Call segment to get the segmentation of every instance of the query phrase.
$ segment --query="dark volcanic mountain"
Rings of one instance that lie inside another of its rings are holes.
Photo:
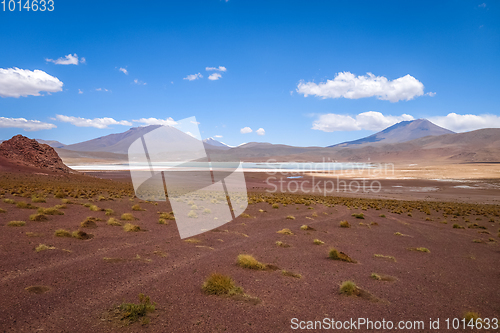
[[[54,172],[75,173],[75,172],[66,166],[53,148],[46,144],[41,144],[34,139],[30,139],[21,135],[17,135],[10,139],[11,140],[3,141],[0,145],[0,150],[1,164],[18,165],[37,168]]]
[[[437,136],[455,133],[451,131],[436,125],[425,119],[419,119],[411,121],[402,121],[379,132],[364,138],[331,146],[329,147],[345,147],[356,148],[352,145],[357,145],[381,143],[385,144],[392,143],[401,143],[429,136]]]

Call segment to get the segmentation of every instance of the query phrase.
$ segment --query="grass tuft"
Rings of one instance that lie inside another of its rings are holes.
[[[379,254],[374,254],[374,257],[377,258],[381,258],[391,260],[395,262],[396,262],[396,258],[394,256],[390,256]]]
[[[293,215],[289,215],[285,218],[291,220],[295,220],[295,217]]]
[[[350,226],[349,222],[344,220],[345,221],[341,221],[340,223],[340,227],[345,228],[350,228]]]
[[[114,215],[114,210],[112,209],[105,209],[105,215],[108,216]]]
[[[57,230],[56,230],[54,235],[57,237],[72,237],[72,236],[71,232],[68,231],[63,229],[59,229]]]
[[[282,270],[282,275],[296,278],[300,279],[302,276],[301,274],[295,273],[290,271]]]
[[[138,204],[136,204],[132,206],[132,210],[135,211],[145,211],[145,209],[141,208],[142,207]]]
[[[191,218],[198,218],[198,217],[197,213],[193,210],[190,210],[188,214],[188,217]]]
[[[354,217],[360,219],[364,219],[364,215],[365,214],[361,213],[358,214],[355,213],[351,215]]]
[[[354,282],[350,281],[344,281],[341,285],[339,289],[340,293],[343,294],[350,296],[352,295],[356,295],[359,293],[359,289]]]
[[[347,255],[345,253],[341,252],[334,248],[331,248],[329,251],[329,258],[333,260],[345,261],[346,262],[354,263],[356,262]]]
[[[115,226],[121,226],[121,223],[117,220],[114,218],[109,218],[107,222],[108,225]]]
[[[279,231],[277,231],[277,233],[287,235],[293,235],[292,231],[290,229],[286,228],[283,229]]]
[[[314,239],[313,242],[314,244],[319,245],[323,245],[324,243],[324,242],[318,239]]]
[[[33,221],[43,221],[47,220],[47,219],[46,215],[39,213],[35,214],[31,214],[29,217],[30,220]]]
[[[121,215],[121,220],[130,221],[137,219],[130,213],[125,213]]]
[[[430,250],[424,247],[412,247],[414,248],[410,248],[408,249],[412,251],[416,251],[430,253]]]
[[[51,250],[56,248],[52,246],[48,246],[44,244],[39,244],[35,249],[36,252],[40,252],[46,250]]]
[[[235,285],[234,280],[229,276],[218,273],[212,273],[205,281],[202,286],[203,291],[208,294],[213,295],[234,295],[243,293],[243,289]]]
[[[137,322],[140,318],[144,318],[143,319],[142,323],[145,324],[149,323],[149,319],[145,318],[148,312],[155,312],[155,303],[151,303],[150,297],[145,295],[141,293],[139,296],[139,304],[131,303],[123,303],[118,306],[118,308],[121,312],[122,320],[126,320],[130,323]]]
[[[64,212],[59,211],[56,207],[43,208],[41,207],[39,208],[38,209],[38,213],[48,215],[64,215]]]
[[[453,228],[458,229],[464,229],[466,228],[460,225],[455,223],[454,225],[453,223]]]
[[[130,223],[126,223],[123,227],[124,231],[129,232],[137,232],[141,231],[141,229],[138,225],[134,225]]]
[[[26,222],[24,221],[10,221],[7,225],[7,226],[18,227],[25,226],[26,224]]]
[[[240,254],[237,258],[237,263],[240,267],[247,268],[251,269],[262,270],[266,269],[266,265],[261,263],[254,258],[253,256],[244,254]]]

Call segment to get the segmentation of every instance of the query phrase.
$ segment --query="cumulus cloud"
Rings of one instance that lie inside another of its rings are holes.
[[[53,124],[49,123],[42,122],[37,120],[28,120],[24,118],[12,118],[0,117],[0,128],[20,128],[26,131],[35,131],[56,128],[57,126]]]
[[[106,117],[102,118],[98,118],[90,119],[78,117],[69,116],[61,115],[56,115],[56,119],[60,121],[70,123],[78,127],[92,127],[101,129],[108,128],[109,125],[119,125],[132,126],[131,122],[123,120],[124,121],[116,121],[115,119]]]
[[[134,81],[132,81],[136,84],[141,85],[145,85],[148,83],[138,80],[139,79],[134,79]]]
[[[257,134],[262,136],[265,135],[265,130],[262,128],[260,128],[257,130],[256,131]]]
[[[313,123],[312,129],[326,132],[343,131],[348,131],[365,130],[380,131],[401,121],[415,120],[412,116],[407,114],[403,114],[400,116],[392,116],[390,115],[386,116],[379,112],[371,111],[367,112],[361,113],[353,117],[348,115],[334,114],[328,114],[320,115]]]
[[[126,68],[121,68],[123,67],[119,68],[119,72],[120,71],[126,75],[128,75],[128,72]]]
[[[220,135],[214,135],[214,138],[221,138],[224,136]]]
[[[201,73],[196,73],[198,74],[194,74],[188,75],[188,76],[184,78],[184,80],[188,80],[191,81],[196,80],[204,77],[203,76]]]
[[[241,129],[240,128],[240,133],[243,134],[251,133],[253,130],[249,127],[245,127]]]
[[[210,80],[218,80],[222,77],[221,74],[217,73],[215,73],[211,74],[208,78]]]
[[[301,81],[298,85],[296,91],[306,97],[309,95],[317,96],[324,99],[329,98],[339,98],[356,99],[370,97],[375,97],[380,100],[387,100],[391,102],[396,102],[402,100],[410,100],[424,94],[424,85],[409,74],[391,81],[382,76],[376,76],[368,72],[366,76],[357,76],[349,72],[340,72],[332,79],[321,83],[307,82]]]
[[[78,94],[83,94],[83,91],[80,89],[78,89]]]
[[[227,71],[226,67],[222,66],[218,66],[220,67],[206,67],[205,70],[208,71],[218,71],[225,72]]]
[[[36,70],[32,71],[18,68],[10,68],[6,69],[0,68],[0,97],[13,97],[17,98],[21,96],[25,97],[29,95],[36,96],[40,96],[40,92],[44,91],[49,93],[62,91],[63,82],[62,82],[56,77],[50,75],[40,70]]]
[[[69,54],[63,57],[59,58],[55,60],[53,59],[45,58],[46,62],[51,62],[55,64],[62,65],[78,65],[80,61],[80,63],[84,63],[87,61],[82,57],[79,61],[79,59],[76,53],[74,54]]]
[[[445,116],[430,117],[429,120],[434,123],[440,126],[456,132],[463,132],[475,130],[485,128],[500,128],[500,117],[495,115],[489,114],[478,115],[470,114],[466,114],[462,115],[454,113],[450,113]]]
[[[156,125],[173,126],[177,124],[171,117],[165,119],[151,118],[142,118],[138,120],[133,120],[134,122],[141,123],[147,126],[148,125]]]

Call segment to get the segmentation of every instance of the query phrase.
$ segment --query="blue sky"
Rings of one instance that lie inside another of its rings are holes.
[[[254,141],[306,146],[325,146],[369,135],[400,120],[426,118],[452,130],[463,131],[487,127],[500,127],[500,3],[477,1],[244,1],[240,0],[166,1],[56,1],[52,12],[14,11],[0,11],[1,46],[0,59],[0,139],[7,139],[18,133],[34,138],[51,139],[70,144],[113,133],[122,132],[133,126],[197,116],[202,137],[212,137],[231,145]],[[192,80],[186,79],[199,73],[203,76]],[[246,126],[253,130],[249,133],[241,133]]]

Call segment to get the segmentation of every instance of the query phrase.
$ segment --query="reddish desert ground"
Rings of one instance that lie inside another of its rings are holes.
[[[447,318],[462,319],[468,310],[488,319],[500,318],[499,260],[500,210],[499,205],[480,203],[495,190],[486,189],[454,188],[449,183],[429,200],[425,192],[412,201],[392,200],[401,194],[386,192],[383,197],[330,196],[297,194],[268,194],[265,174],[247,173],[250,203],[245,214],[219,228],[186,240],[181,240],[174,220],[165,219],[163,224],[159,223],[160,214],[171,211],[168,203],[144,202],[134,197],[128,177],[122,173],[90,173],[86,176],[49,173],[28,174],[5,169],[0,178],[0,228],[1,306],[0,329],[6,332],[135,332],[139,331],[162,332],[274,332],[291,331],[291,320],[313,321],[327,318],[344,321],[363,317],[375,321],[424,321],[425,327],[420,332],[436,332],[429,328],[428,320],[440,318],[442,332]],[[208,294],[201,289],[204,282],[214,272],[230,276],[245,293],[233,296]],[[139,303],[139,293],[148,295],[156,309],[132,324],[116,306],[122,303]],[[427,180],[387,180],[386,189],[400,189],[398,181],[406,188],[434,186]],[[239,254],[249,254],[262,263],[261,269],[242,268],[236,263]],[[81,230],[92,236],[89,240],[55,236],[59,228],[71,232]],[[349,280],[356,283],[359,295],[348,296],[339,292],[340,283]],[[353,263],[328,258],[331,247],[357,261]],[[47,219],[43,221],[32,221],[29,216],[38,212],[35,207],[22,208],[28,204],[40,208],[56,208],[43,212]],[[123,226],[127,223],[138,225],[142,231],[126,232]],[[123,221],[121,215],[130,212],[134,217],[134,221]],[[89,217],[96,218],[86,228],[80,224]],[[24,226],[8,226],[10,221],[25,221]],[[411,198],[416,192],[406,191],[400,199]],[[47,202],[33,202],[33,193]],[[112,217],[122,226],[106,223]],[[46,245],[48,249],[36,251],[40,244]],[[288,228],[292,234],[276,233]],[[341,227],[341,221],[347,221],[350,227]],[[138,204],[142,210],[138,212],[131,207]],[[461,198],[449,203],[454,195]]]

